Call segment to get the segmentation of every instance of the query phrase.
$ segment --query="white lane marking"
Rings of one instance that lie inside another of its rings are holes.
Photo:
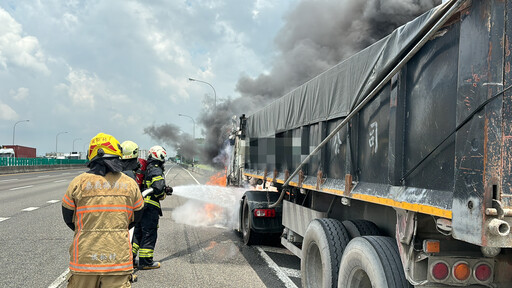
[[[0,180],[0,182],[6,182],[15,181],[19,179],[6,179],[4,180]]]
[[[199,186],[200,184],[200,182],[186,169],[180,166],[180,168],[187,172],[193,179]]]
[[[269,267],[270,268],[275,271],[275,272],[278,277],[285,285],[285,287],[290,288],[298,288],[291,280],[281,269],[265,252],[261,247],[256,246],[256,248],[260,253],[260,254],[267,263]]]
[[[22,211],[28,211],[26,212],[36,210],[40,208],[38,207],[29,207],[21,210]]]
[[[50,175],[39,175],[41,176],[37,176],[37,178],[41,178],[50,177]]]
[[[4,221],[9,219],[9,217],[0,217],[0,222]]]
[[[66,173],[62,173],[59,175],[67,175],[72,173],[69,172],[64,172]]]
[[[8,189],[11,191],[22,189],[27,188],[33,187],[33,185],[27,185],[29,186],[25,186]]]
[[[46,202],[51,204],[55,203],[60,202],[60,200],[50,200]]]
[[[292,252],[286,249],[282,248],[267,246],[260,247],[266,252],[276,253],[280,254],[293,255],[296,255],[292,253]]]
[[[66,279],[67,275],[70,271],[68,267],[60,276],[58,276],[56,280],[47,287],[50,288],[56,288],[60,286]]]
[[[53,183],[66,182],[64,181],[68,181],[70,180],[62,179],[60,180],[53,181],[55,182]]]
[[[283,273],[289,277],[301,278],[301,271],[296,269],[288,268],[284,267],[280,267],[280,268],[283,272]]]

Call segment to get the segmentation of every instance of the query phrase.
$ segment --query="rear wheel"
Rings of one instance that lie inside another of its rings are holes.
[[[336,287],[339,267],[343,252],[349,241],[349,236],[343,225],[336,219],[323,218],[312,220],[306,231],[302,247],[301,269],[302,277],[302,287],[306,288],[317,287]]]
[[[405,277],[397,246],[393,238],[380,236],[364,236],[352,239],[346,248],[339,268],[338,287],[349,288],[407,288],[412,287]]]
[[[380,230],[376,224],[370,221],[364,220],[347,220],[342,222],[343,225],[347,230],[350,235],[351,239],[352,238],[363,236],[380,236],[381,234]]]
[[[249,206],[247,202],[247,198],[245,198],[244,201],[242,212],[242,217],[241,221],[242,227],[242,234],[245,246],[246,245],[253,245],[258,243],[260,238],[258,233],[251,230],[252,226],[252,217],[251,212]]]

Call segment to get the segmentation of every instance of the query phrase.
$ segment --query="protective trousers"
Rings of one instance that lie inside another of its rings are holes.
[[[132,287],[130,281],[131,275],[73,275],[69,278],[67,288],[97,288],[99,287],[104,288],[128,288]]]
[[[139,266],[150,266],[153,262],[154,250],[157,239],[157,233],[159,218],[159,208],[153,205],[147,205],[144,209],[143,215],[138,228],[136,225],[134,232],[133,246],[134,260],[138,251],[139,261]]]

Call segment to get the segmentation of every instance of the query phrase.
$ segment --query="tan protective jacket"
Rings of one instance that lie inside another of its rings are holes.
[[[128,226],[133,220],[134,212],[143,208],[143,200],[137,184],[134,180],[122,173],[108,173],[104,176],[83,173],[72,180],[62,200],[62,204],[65,208],[76,211],[73,218],[75,226],[75,234],[69,250],[70,254],[70,269],[73,274],[101,274],[122,275],[131,273],[133,268],[133,258]]]

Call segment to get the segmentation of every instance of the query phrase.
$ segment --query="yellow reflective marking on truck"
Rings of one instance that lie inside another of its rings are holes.
[[[372,203],[385,205],[387,206],[394,207],[406,210],[418,212],[430,215],[438,216],[443,218],[452,219],[452,211],[439,208],[427,205],[396,201],[391,199],[374,196],[363,194],[359,194],[353,193],[349,195],[351,196],[344,195],[344,191],[335,189],[321,188],[320,191],[323,192],[337,195]],[[262,176],[245,173],[243,175],[263,180]],[[316,190],[316,187],[309,185],[303,185],[302,188]],[[282,184],[284,183],[284,181],[276,178],[276,182]],[[298,183],[290,182],[289,185],[292,186],[298,186]],[[267,177],[266,180],[268,181],[272,181],[272,178]]]

